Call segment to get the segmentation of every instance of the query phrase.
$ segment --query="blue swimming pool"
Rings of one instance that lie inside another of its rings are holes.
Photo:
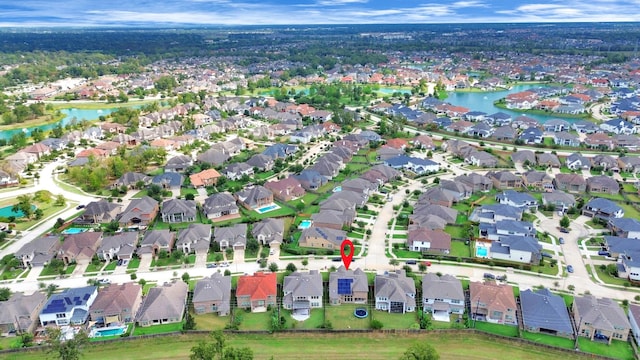
[[[477,247],[476,252],[476,256],[479,257],[487,257],[488,252],[486,247]]]
[[[309,228],[312,224],[313,222],[310,220],[304,220],[299,224],[298,228],[303,230]]]
[[[94,329],[92,333],[92,337],[96,337],[117,336],[125,333],[127,329],[127,326],[120,326],[118,327],[113,327]]]
[[[20,218],[24,216],[24,213],[21,211],[14,212],[12,209],[13,205],[11,205],[0,208],[0,217],[4,217],[7,218],[13,216],[17,218]],[[36,207],[32,205],[32,210],[36,210]]]
[[[281,208],[280,207],[280,206],[276,204],[270,204],[256,209],[257,212],[261,214]]]
[[[342,191],[342,186],[336,186],[335,188],[334,186],[333,192],[336,193],[334,192],[338,192]]]
[[[68,235],[69,234],[78,234],[84,232],[88,230],[88,228],[75,228],[71,227],[73,228],[69,228],[62,231],[62,234]]]

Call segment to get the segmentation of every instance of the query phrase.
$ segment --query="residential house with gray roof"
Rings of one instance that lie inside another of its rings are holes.
[[[110,236],[104,236],[101,244],[97,251],[98,258],[108,262],[118,259],[126,259],[128,260],[132,259],[134,253],[138,242],[139,233],[136,231],[120,232]]]
[[[354,270],[347,270],[341,265],[337,270],[329,273],[329,304],[334,305],[339,305],[344,303],[351,304],[366,304],[368,299],[368,280],[367,276],[359,267]]]
[[[586,182],[581,174],[567,174],[559,173],[561,174],[556,174],[553,183],[555,189],[572,193],[582,193],[586,192]]]
[[[588,337],[591,340],[606,340],[610,345],[613,340],[618,340],[626,342],[631,329],[631,325],[621,306],[615,301],[609,298],[597,298],[593,295],[575,296],[572,308],[574,321],[577,324],[578,336]]]
[[[327,183],[328,179],[321,175],[318,171],[311,169],[305,169],[299,174],[294,176],[300,183],[302,187],[306,190],[314,191],[319,189],[322,186]]]
[[[197,281],[194,290],[192,302],[196,314],[215,313],[219,316],[226,316],[230,314],[231,304],[231,276],[224,276],[220,273],[215,272],[210,276]]]
[[[469,173],[471,174],[460,175],[453,179],[457,182],[460,182],[466,185],[473,190],[471,192],[475,192],[479,191],[484,192],[490,191],[493,187],[493,181],[489,178],[483,175],[475,173]]]
[[[122,205],[110,202],[105,199],[91,202],[87,204],[82,214],[75,219],[73,223],[90,224],[101,224],[108,223],[117,219],[118,214],[122,211]]]
[[[51,235],[44,235],[24,244],[14,255],[21,263],[24,268],[37,267],[43,267],[48,264],[55,255],[56,255],[62,244],[59,236]]]
[[[195,222],[197,218],[197,207],[194,200],[174,199],[170,199],[163,202],[160,213],[163,222],[168,223]]]
[[[554,190],[553,182],[553,178],[545,172],[532,170],[530,170],[522,174],[523,184],[525,187],[548,192]]]
[[[541,166],[544,166],[558,168],[562,165],[560,161],[556,155],[551,153],[540,153],[538,154],[537,155],[537,164]]]
[[[161,251],[171,253],[175,241],[176,233],[166,229],[162,229],[160,230],[150,230],[146,232],[140,244],[140,247],[136,251],[139,256],[158,256]]]
[[[562,132],[558,132],[553,134],[553,138],[554,144],[560,146],[575,147],[579,147],[581,143],[580,139],[577,135],[564,131]]]
[[[28,296],[21,292],[12,293],[8,300],[0,302],[0,335],[5,336],[9,336],[13,334],[32,333],[39,324],[39,315],[47,301],[47,297],[43,292],[36,291]]]
[[[516,189],[522,187],[523,182],[521,177],[519,177],[508,171],[491,171],[486,174],[487,177],[493,181],[493,187],[497,189],[503,190],[508,189]]]
[[[398,270],[385,274],[377,274],[374,282],[375,310],[384,311],[390,313],[399,313],[403,314],[409,312],[414,312],[416,309],[416,290],[414,278],[407,278],[404,270]]]
[[[491,135],[491,139],[492,138],[499,141],[512,141],[516,138],[517,134],[517,130],[512,127],[513,126],[508,125],[504,125],[496,128]]]
[[[272,157],[262,154],[256,154],[251,157],[246,163],[254,168],[264,172],[272,170],[275,163],[274,159]]]
[[[538,333],[550,334],[563,337],[574,338],[574,331],[567,307],[564,300],[561,296],[554,294],[547,289],[543,288],[538,290],[527,289],[520,292],[520,299],[524,329],[531,332]]]
[[[496,201],[501,204],[504,204],[533,211],[537,210],[538,203],[536,199],[527,193],[523,192],[518,192],[514,190],[506,190],[496,195]]]
[[[423,311],[432,314],[434,320],[439,321],[449,322],[451,313],[461,315],[465,312],[465,297],[460,280],[453,276],[446,274],[439,276],[433,273],[428,273],[423,276],[422,281],[422,301]]]
[[[148,196],[143,196],[142,198],[136,199],[132,199],[128,206],[125,209],[118,217],[118,221],[122,227],[147,227],[155,218],[159,211],[159,206],[157,201]]]
[[[143,184],[144,186],[148,185],[151,181],[151,177],[148,176],[142,173],[134,172],[126,172],[114,183],[114,187],[118,187],[125,186],[129,189],[132,189],[137,187],[139,183]]]
[[[297,199],[304,196],[306,192],[299,181],[293,176],[287,176],[289,177],[279,180],[267,181],[264,185],[265,188],[272,192],[275,199],[286,202]]]
[[[627,238],[636,239],[640,239],[640,221],[636,219],[628,218],[611,218],[608,222],[608,226],[611,230],[614,235]]]
[[[254,210],[261,207],[272,204],[274,200],[273,197],[273,193],[266,188],[259,185],[255,185],[255,186],[238,192],[234,194],[239,204],[250,210]]]
[[[542,247],[535,237],[516,235],[501,235],[498,241],[493,241],[491,244],[489,258],[523,263],[538,264],[540,260]]]
[[[543,125],[544,131],[549,132],[554,132],[558,133],[561,132],[565,132],[570,129],[570,123],[565,120],[561,119],[551,119],[546,121]]]
[[[601,198],[594,198],[587,202],[584,207],[581,214],[589,217],[595,217],[603,219],[608,220],[612,218],[620,218],[624,217],[624,210],[618,205],[614,202],[610,200]]]
[[[221,171],[221,174],[228,178],[228,179],[233,181],[242,179],[244,175],[249,177],[254,174],[254,170],[253,166],[249,165],[248,163],[242,162],[240,163],[232,163],[228,165],[225,169]]]
[[[136,318],[137,325],[143,327],[181,322],[185,313],[188,291],[188,285],[182,281],[176,281],[171,283],[167,283],[162,286],[152,287],[144,298]]]
[[[283,240],[284,228],[284,220],[277,218],[265,218],[258,222],[254,223],[251,231],[252,235],[257,241],[263,245],[268,245],[272,247],[278,247],[282,244]]]
[[[498,159],[490,153],[483,151],[478,151],[474,150],[469,153],[464,159],[465,162],[472,165],[480,167],[496,167],[498,163]]]
[[[610,170],[615,171],[619,171],[617,159],[609,155],[598,154],[591,158],[592,167],[600,167],[604,171],[608,171]]]
[[[214,148],[210,148],[210,149],[204,152],[197,155],[197,160],[202,163],[206,163],[212,166],[217,166],[221,165],[230,159],[230,155]]]
[[[445,220],[447,224],[454,224],[457,218],[458,212],[457,210],[446,206],[435,204],[423,203],[419,203],[415,205],[414,210],[412,215],[410,215],[410,220],[414,216],[423,214],[426,215],[434,215],[439,217]]]
[[[96,298],[89,310],[91,320],[96,322],[105,324],[107,326],[111,323],[129,323],[134,321],[137,312],[142,302],[142,285],[132,282],[121,284],[112,284],[100,289]]]
[[[591,159],[588,158],[579,153],[573,153],[567,157],[565,161],[565,165],[568,169],[573,170],[589,170],[591,167]]]
[[[205,254],[208,252],[212,235],[211,224],[189,224],[188,228],[181,229],[178,231],[176,244],[176,248],[181,251],[186,255],[194,252],[196,255]]]
[[[543,205],[553,205],[555,209],[564,212],[570,208],[575,206],[576,202],[574,195],[558,190],[554,190],[554,191],[542,193],[542,197]]]
[[[164,167],[166,172],[182,172],[186,171],[189,167],[193,165],[193,159],[189,156],[183,155],[179,155],[173,157],[168,160]]]
[[[602,193],[614,195],[620,193],[620,185],[616,180],[611,177],[603,175],[598,176],[593,176],[586,179],[587,186],[587,191],[590,193]]]
[[[640,171],[640,157],[636,156],[624,156],[618,158],[618,166],[621,171],[625,171],[630,172],[635,174],[636,173]]]
[[[530,165],[535,165],[536,163],[536,156],[534,152],[530,150],[518,150],[511,155],[511,158],[515,164]]]
[[[425,253],[449,254],[451,249],[451,235],[445,232],[441,229],[437,229],[433,230],[426,227],[418,227],[410,226],[407,236],[407,245],[410,250]]]
[[[438,186],[445,192],[450,194],[453,198],[455,202],[459,202],[466,199],[470,197],[472,193],[472,189],[467,185],[463,183],[450,180],[446,180],[442,179]]]
[[[213,237],[214,241],[217,242],[222,250],[229,248],[240,250],[244,250],[246,246],[247,238],[247,224],[242,223],[226,227],[215,227]]]
[[[234,197],[230,193],[224,192],[216,193],[209,196],[205,201],[203,205],[203,210],[208,219],[215,221],[220,221],[228,219],[240,217],[239,208]]]
[[[284,309],[291,310],[294,314],[302,316],[310,315],[311,310],[317,308],[322,308],[323,304],[323,288],[322,277],[318,270],[311,270],[307,273],[301,272],[294,272],[289,275],[284,277],[283,288],[283,294],[282,305]]]
[[[347,234],[345,231],[337,229],[323,227],[313,226],[303,230],[299,239],[299,245],[305,247],[309,247],[327,249],[340,249],[342,242],[347,238]]]
[[[159,186],[163,189],[178,190],[182,185],[184,180],[184,176],[182,174],[174,172],[165,172],[165,173],[157,175],[152,178],[151,183]]]
[[[495,224],[496,222],[504,220],[511,221],[519,221],[522,219],[523,209],[504,204],[489,204],[474,208],[468,219],[474,222]]]

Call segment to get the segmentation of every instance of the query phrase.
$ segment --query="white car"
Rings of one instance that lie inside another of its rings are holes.
[[[271,249],[273,250],[270,250],[269,254],[272,255],[276,254],[275,253],[275,250]]]
[[[109,279],[105,278],[101,279],[100,279],[97,281],[101,284],[109,284],[112,282]]]

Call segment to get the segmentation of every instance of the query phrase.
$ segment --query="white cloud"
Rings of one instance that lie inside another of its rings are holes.
[[[363,4],[368,3],[368,0],[321,0],[316,4],[324,6],[337,6],[351,4],[358,3]]]

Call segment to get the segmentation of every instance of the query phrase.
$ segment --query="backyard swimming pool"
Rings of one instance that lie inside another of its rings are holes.
[[[304,220],[299,224],[298,229],[303,229],[303,230],[308,228],[312,225],[312,221],[310,220]]]
[[[87,228],[75,228],[71,227],[62,231],[62,234],[68,235],[71,234],[78,234],[84,232],[88,230]]]
[[[127,326],[119,326],[117,327],[97,328],[92,331],[91,336],[92,337],[96,337],[117,336],[125,333],[127,329]]]
[[[486,247],[477,247],[476,252],[476,256],[479,257],[487,257],[488,252]]]
[[[336,186],[335,188],[334,186],[333,192],[336,193],[334,192],[338,192],[342,191],[342,186]]]
[[[270,204],[256,209],[257,212],[261,214],[281,208],[280,207],[280,206],[276,204]]]

